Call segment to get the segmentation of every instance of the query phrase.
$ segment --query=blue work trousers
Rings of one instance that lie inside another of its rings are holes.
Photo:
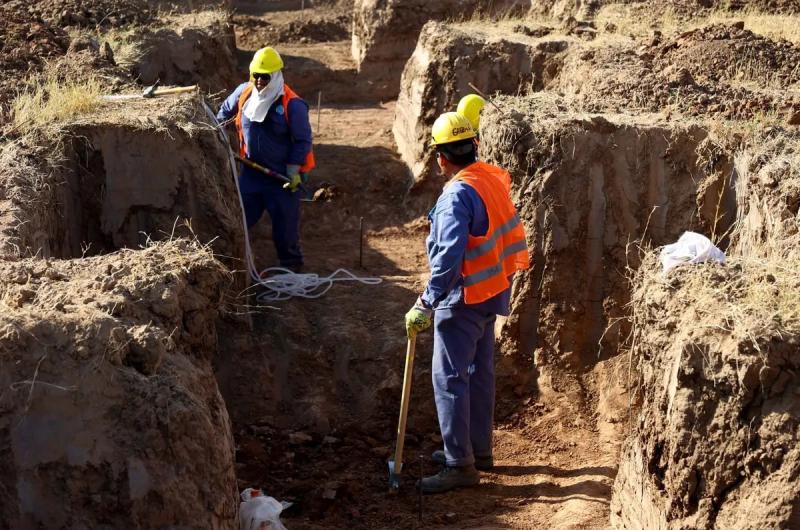
[[[495,400],[494,347],[494,325],[497,314],[466,306],[435,310],[434,323],[434,351],[432,361],[432,378],[437,412],[448,466],[462,466],[474,464],[475,456],[487,457],[492,455],[492,442]]]
[[[291,192],[282,188],[280,183],[270,183],[258,187],[242,185],[242,198],[248,228],[252,228],[258,221],[265,210],[269,213],[272,224],[272,237],[277,252],[280,265],[286,267],[295,267],[303,265],[303,256],[300,244],[300,192]]]

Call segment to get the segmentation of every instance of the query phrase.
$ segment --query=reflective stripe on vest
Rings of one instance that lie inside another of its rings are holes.
[[[467,287],[474,285],[492,277],[502,272],[503,268],[503,263],[501,262],[490,267],[471,274],[464,278],[464,285]],[[526,241],[522,240],[512,244],[504,249],[501,255],[501,260],[505,260],[505,258],[515,253],[524,251],[527,252],[527,246]]]
[[[479,237],[469,236],[462,269],[464,285],[464,299],[467,304],[474,304],[482,302],[500,293],[510,286],[508,278],[516,272],[529,268],[529,255],[525,238],[524,227],[509,196],[510,180],[508,173],[497,167],[481,162],[475,162],[465,168],[454,177],[473,188],[478,194],[485,205],[489,222],[487,233]]]
[[[495,246],[498,238],[508,233],[519,225],[521,221],[516,213],[513,218],[509,220],[497,229],[494,232],[488,240],[471,249],[466,252],[465,257],[468,260],[477,258],[489,251]]]
[[[237,113],[235,120],[239,141],[239,154],[243,157],[247,157],[247,149],[242,122],[243,108],[254,88],[252,81],[242,92],[238,100]],[[294,99],[299,97],[288,85],[284,85],[284,93],[282,97],[282,105],[284,109],[284,116],[289,127],[289,102]],[[307,155],[304,162],[300,168],[300,173],[309,173],[315,166],[315,158],[312,148]]]

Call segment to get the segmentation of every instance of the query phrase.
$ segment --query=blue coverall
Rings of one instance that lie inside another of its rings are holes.
[[[246,116],[242,115],[242,126],[247,148],[247,158],[276,172],[286,175],[288,165],[302,165],[312,146],[312,136],[307,104],[297,97],[289,102],[289,124],[280,97],[269,109],[263,123],[251,122]],[[303,257],[300,245],[300,193],[283,189],[283,183],[244,165],[239,178],[247,226],[253,227],[266,209],[272,219],[272,233],[280,264],[285,267],[294,267],[303,265]],[[217,115],[217,120],[221,122],[232,118],[238,111],[238,99],[248,83],[243,83],[225,100]]]
[[[427,242],[427,250],[431,271],[431,277],[422,296],[423,302],[434,308],[434,349],[432,363],[432,379],[439,422],[448,466],[463,466],[473,464],[476,456],[487,457],[492,455],[492,440],[495,401],[494,350],[494,325],[497,315],[509,315],[510,288],[479,304],[466,304],[463,299],[462,266],[469,234],[476,237],[485,235],[488,229],[488,215],[483,201],[475,190],[464,182],[456,181],[447,186],[429,215],[431,230]]]

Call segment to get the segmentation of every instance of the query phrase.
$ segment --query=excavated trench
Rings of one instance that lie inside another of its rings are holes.
[[[243,249],[241,214],[226,150],[196,97],[137,100],[102,107],[91,117],[38,138],[38,148],[21,141],[2,146],[3,192],[11,222],[2,226],[3,250],[18,254],[2,261],[4,283],[0,288],[3,307],[0,341],[3,392],[0,396],[0,440],[4,441],[0,511],[11,529],[48,524],[71,528],[135,525],[151,528],[189,523],[206,528],[233,528],[237,513],[234,447],[229,417],[215,379],[212,363],[218,348],[217,322],[230,312],[230,298],[242,289],[243,277],[229,272],[241,268]]]
[[[241,259],[243,255],[242,230],[234,183],[218,176],[228,162],[227,153],[212,129],[203,124],[207,121],[198,102],[186,99],[167,109],[145,102],[149,123],[124,120],[101,119],[96,123],[78,125],[65,132],[57,144],[61,151],[40,162],[45,167],[52,159],[54,171],[43,167],[26,169],[38,171],[47,193],[36,202],[20,209],[18,245],[32,254],[47,258],[73,258],[107,253],[122,248],[142,248],[150,242],[181,237],[196,237],[202,243],[211,243],[217,253],[232,259]],[[176,117],[169,114],[177,111],[182,116]]]
[[[380,108],[336,138],[359,147],[324,144],[320,170],[340,191],[334,202],[306,204],[304,233],[310,268],[323,272],[355,264],[350,258],[361,215],[380,228],[367,231],[363,272],[387,278],[381,287],[337,287],[319,301],[289,301],[274,309],[250,311],[246,295],[229,304],[231,279],[195,247],[169,247],[162,256],[150,242],[188,236],[209,244],[231,269],[241,269],[242,245],[241,214],[225,151],[195,100],[183,97],[170,103],[138,102],[118,113],[73,126],[59,145],[56,160],[22,158],[13,166],[16,183],[36,182],[37,200],[17,201],[14,230],[4,230],[2,242],[42,259],[6,271],[26,281],[0,294],[21,310],[54,311],[52,320],[73,331],[82,314],[63,317],[64,307],[91,308],[91,333],[30,330],[36,340],[59,338],[56,354],[33,344],[21,367],[1,381],[6,386],[24,381],[34,368],[63,388],[82,382],[80,376],[57,380],[58,367],[42,360],[54,354],[79,375],[88,369],[83,360],[109,357],[114,368],[103,365],[83,397],[111,403],[111,409],[82,412],[55,390],[61,412],[81,420],[61,426],[65,437],[75,437],[81,423],[103,418],[100,449],[83,440],[68,455],[44,445],[18,461],[0,460],[6,492],[22,487],[19,501],[0,494],[3,511],[24,522],[27,511],[48,512],[36,502],[46,485],[36,473],[49,466],[44,478],[90,495],[95,519],[49,512],[59,524],[115,524],[120,513],[132,513],[140,524],[153,527],[190,519],[192,506],[212,512],[203,527],[232,528],[235,505],[233,489],[259,485],[276,497],[296,501],[287,523],[290,528],[412,528],[416,524],[411,493],[386,498],[386,459],[391,453],[406,342],[397,322],[424,284],[424,223],[413,222],[440,183],[429,173],[428,153],[417,151],[435,114],[452,106],[466,89],[467,71],[490,72],[478,81],[487,89],[513,94],[522,84],[541,91],[559,74],[560,56],[568,47],[562,40],[487,43],[452,32],[452,40],[437,39],[445,29],[430,23],[406,69],[393,129],[404,161],[429,184],[410,204],[401,197],[406,172],[380,135],[374,148],[360,134],[391,114]],[[506,468],[475,492],[461,492],[430,502],[426,528],[455,528],[506,523],[561,528],[583,521],[589,528],[605,528],[631,399],[619,355],[631,331],[630,276],[640,267],[644,248],[673,242],[686,229],[711,235],[725,249],[743,203],[737,200],[734,152],[703,123],[678,124],[650,116],[590,115],[566,111],[545,94],[524,97],[497,97],[482,119],[480,157],[509,169],[514,177],[513,196],[526,226],[534,267],[516,280],[511,317],[498,325],[498,461]],[[429,377],[431,338],[420,337],[407,447],[412,459],[439,447]],[[647,490],[648,500],[661,495],[645,483],[642,445],[629,441],[613,519],[617,528],[636,527],[635,490]],[[46,423],[58,422],[39,401],[7,403],[20,418],[32,410],[38,423],[0,432],[17,450]],[[560,479],[569,478],[573,461],[606,478],[593,484],[520,484],[512,481],[549,470]],[[54,307],[46,296],[30,293],[31,277],[45,286],[69,278],[68,296]],[[129,427],[146,433],[129,444],[112,434],[113,417],[135,415]],[[362,181],[368,177],[359,156],[386,170],[385,180],[366,197]],[[563,489],[584,503],[563,514],[546,507]],[[258,257],[269,256],[271,242],[263,230],[252,235]],[[71,259],[51,268],[48,259],[90,256],[88,272]],[[114,345],[113,349],[70,349],[69,342]],[[120,369],[124,375],[118,389],[101,386]],[[118,271],[137,271],[131,286],[115,277]],[[667,516],[654,508],[647,521],[658,527]],[[80,469],[99,477],[87,491]],[[180,503],[181,484],[200,484]],[[7,354],[13,335],[0,336],[0,352]],[[99,508],[118,497],[132,499],[127,505]],[[531,499],[541,498],[545,507],[525,513]],[[176,252],[193,259],[172,269]],[[127,460],[108,457],[113,451],[136,454]],[[500,54],[506,69],[485,65]],[[134,394],[142,414],[125,405]],[[355,109],[333,109],[342,120]],[[779,393],[795,388],[781,379]],[[666,465],[650,454],[650,465]],[[169,506],[161,513],[147,506]]]
[[[517,292],[518,308],[507,336],[517,338],[519,351],[538,352],[537,363],[561,362],[578,370],[617,353],[628,333],[629,276],[638,266],[642,248],[673,243],[686,229],[710,235],[725,249],[726,237],[737,215],[733,153],[727,152],[701,124],[677,125],[624,116],[566,116],[548,112],[535,98],[513,101],[519,110],[510,116],[488,111],[481,146],[482,155],[510,169],[515,176],[515,195],[532,242],[534,268],[522,278]],[[509,104],[514,100],[500,98],[497,102]]]

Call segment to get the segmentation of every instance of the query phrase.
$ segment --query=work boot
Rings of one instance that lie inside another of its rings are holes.
[[[494,468],[492,456],[475,456],[475,468],[480,471],[490,471]],[[432,462],[442,465],[446,465],[446,456],[444,450],[437,450],[432,453]]]
[[[477,485],[480,481],[480,475],[473,464],[468,466],[451,467],[445,466],[438,474],[431,476],[422,478],[422,480],[417,482],[417,487],[425,494],[433,494],[446,492],[457,488]]]

